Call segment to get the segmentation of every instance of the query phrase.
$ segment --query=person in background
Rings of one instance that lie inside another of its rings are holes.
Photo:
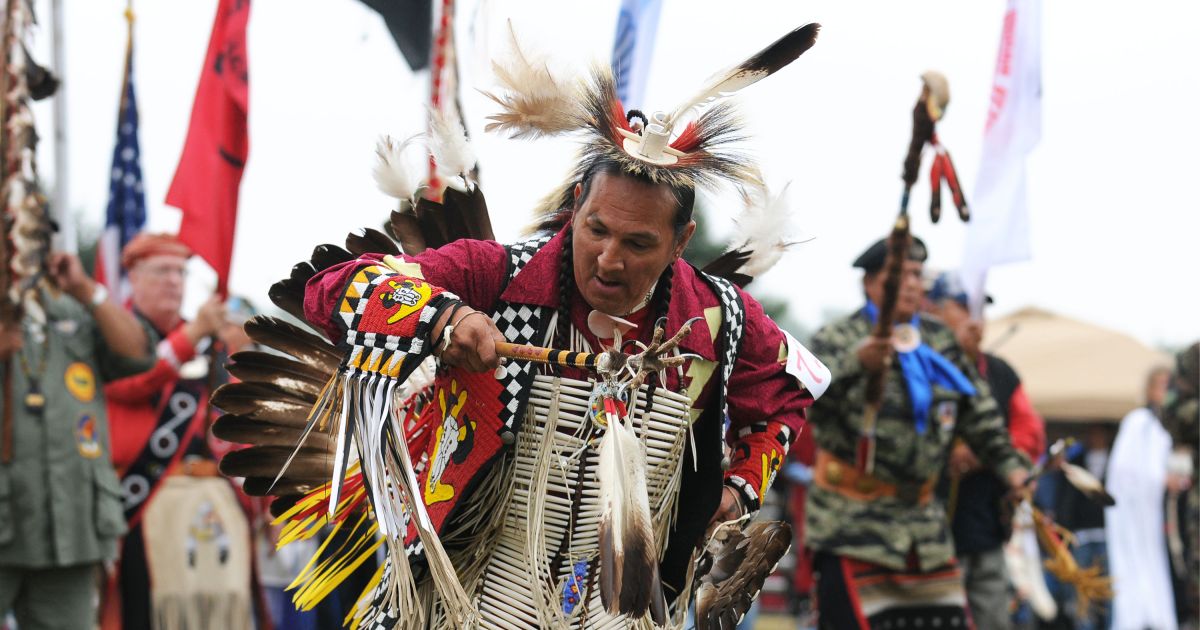
[[[119,600],[110,584],[110,598],[106,604],[105,627],[133,630],[155,627],[180,627],[188,615],[234,630],[250,626],[250,560],[248,522],[228,481],[219,476],[208,434],[210,414],[208,399],[213,385],[209,351],[214,337],[226,324],[225,306],[219,296],[210,297],[189,322],[180,313],[190,250],[172,235],[141,233],[122,251],[122,264],[129,272],[132,313],[160,335],[154,367],[144,374],[110,383],[106,388],[113,425],[114,462],[119,472],[129,533],[123,541],[117,579]]]
[[[1200,342],[1196,342],[1177,353],[1172,391],[1164,410],[1163,420],[1173,440],[1173,486],[1168,497],[1168,530],[1173,568],[1175,568],[1177,605],[1181,627],[1196,628],[1200,623],[1200,486],[1194,480],[1200,465],[1200,365]]]
[[[1061,470],[1050,474],[1060,479],[1054,509],[1058,524],[1072,532],[1075,538],[1072,553],[1078,565],[1083,568],[1099,566],[1103,575],[1109,575],[1108,556],[1105,529],[1104,507],[1089,498],[1064,479]],[[1094,424],[1087,428],[1083,442],[1072,445],[1067,452],[1067,461],[1087,470],[1098,479],[1104,481],[1113,433],[1108,425]],[[1096,601],[1086,614],[1081,614],[1075,603],[1075,589],[1065,587],[1062,612],[1071,618],[1076,630],[1104,630],[1109,627],[1110,613],[1108,601]]]
[[[891,338],[879,339],[872,334],[886,290],[888,250],[885,240],[877,241],[853,263],[864,271],[862,283],[866,305],[850,316],[830,323],[813,336],[812,349],[831,369],[833,378],[824,396],[813,405],[810,418],[817,449],[813,479],[806,507],[806,543],[813,549],[820,627],[824,629],[966,627],[970,622],[965,591],[941,501],[934,493],[955,437],[964,437],[987,468],[998,474],[1013,491],[1023,490],[1028,476],[1027,464],[1013,447],[1000,409],[974,364],[960,349],[953,331],[939,321],[919,315],[923,299],[923,263],[928,253],[922,241],[914,237],[907,252],[903,250]],[[867,385],[872,374],[885,375],[881,405],[873,435],[862,427]],[[874,450],[874,459],[862,456]]]
[[[811,431],[801,431],[789,452],[788,462],[782,471],[790,489],[789,506],[794,538],[792,551],[795,555],[795,565],[792,577],[793,600],[792,607],[797,617],[797,630],[814,630],[816,622],[816,613],[812,596],[814,581],[811,551],[805,546],[805,506],[807,494],[812,482],[816,447]]]
[[[101,563],[116,558],[118,537],[126,530],[121,511],[120,487],[110,461],[109,430],[103,383],[151,368],[153,335],[125,310],[107,299],[108,291],[88,277],[76,256],[60,253],[49,256],[50,282],[37,288],[38,300],[45,317],[39,320],[28,307],[20,323],[0,329],[0,357],[7,387],[0,391],[0,407],[6,411],[0,430],[0,618],[11,609],[22,630],[93,627],[95,619],[96,580]]]
[[[1007,504],[1007,483],[995,474],[983,469],[976,455],[963,439],[955,439],[944,478],[939,490],[944,498],[951,521],[956,555],[963,570],[970,610],[978,630],[997,630],[1010,628],[1008,580],[1003,547],[1011,532],[1011,509]],[[1009,432],[1013,446],[1035,462],[1045,447],[1045,423],[1032,406],[1014,369],[1002,359],[980,349],[984,323],[970,315],[967,294],[955,272],[944,271],[928,275],[924,311],[942,321],[953,331],[968,360],[972,362],[987,382]]]
[[[1114,630],[1176,630],[1177,624],[1164,529],[1164,500],[1168,485],[1168,461],[1172,448],[1172,439],[1157,414],[1165,402],[1171,372],[1165,368],[1156,368],[1146,379],[1146,405],[1132,411],[1122,420],[1109,458],[1105,479],[1106,489],[1117,503],[1105,510],[1105,525],[1111,573],[1114,579],[1112,626]]]

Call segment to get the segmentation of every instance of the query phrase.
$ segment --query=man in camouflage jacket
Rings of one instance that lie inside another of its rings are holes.
[[[882,302],[886,243],[879,240],[854,263],[865,271],[863,286],[869,304],[852,315],[827,325],[814,336],[812,347],[835,376],[824,397],[812,407],[810,421],[818,449],[814,477],[807,503],[807,545],[816,552],[817,596],[822,628],[864,628],[906,625],[966,627],[965,598],[943,505],[932,494],[955,437],[962,437],[983,462],[1015,489],[1022,487],[1027,476],[1023,460],[1014,449],[1000,413],[986,383],[962,353],[951,330],[937,320],[917,315],[922,296],[921,272],[927,249],[915,237],[904,266],[893,322],[910,325],[920,334],[916,342],[872,338],[877,303]],[[873,468],[870,473],[855,463],[862,435],[866,381],[873,370],[886,370],[882,403],[877,419]],[[894,352],[893,344],[906,352]]]

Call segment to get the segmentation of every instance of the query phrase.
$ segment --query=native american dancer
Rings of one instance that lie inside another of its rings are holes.
[[[625,112],[606,68],[581,81],[559,81],[519,48],[515,65],[497,67],[506,92],[492,97],[504,108],[490,128],[523,137],[580,133],[586,142],[570,179],[546,199],[533,237],[507,246],[495,242],[457,123],[434,124],[455,129],[430,149],[453,183],[439,204],[414,198],[407,174],[392,168],[403,145],[384,145],[381,185],[403,200],[390,225],[397,242],[373,230],[347,240],[347,250],[324,245],[271,290],[274,302],[318,328],[338,346],[279,321],[261,317],[246,324],[252,339],[292,356],[236,355],[230,372],[246,381],[218,390],[213,403],[229,412],[213,428],[218,437],[259,445],[224,458],[223,472],[246,477],[246,491],[283,495],[274,508],[288,521],[283,540],[309,536],[329,521],[356,533],[342,550],[326,549],[298,579],[297,603],[309,606],[382,544],[388,560],[347,622],[369,628],[614,628],[680,625],[695,590],[700,628],[733,628],[791,540],[786,525],[723,526],[703,555],[699,547],[710,527],[757,510],[814,398],[829,383],[830,373],[735,284],[700,271],[680,258],[695,227],[692,211],[697,187],[725,182],[754,192],[760,208],[772,206],[752,165],[731,148],[740,135],[729,102],[714,102],[786,66],[815,42],[817,24],[797,29],[705,86],[696,96],[668,113]],[[768,239],[748,242],[717,261],[727,274],[744,281],[777,256],[784,243],[776,230]]]

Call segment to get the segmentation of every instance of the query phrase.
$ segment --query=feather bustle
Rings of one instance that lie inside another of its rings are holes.
[[[291,456],[294,450],[290,447],[257,446],[227,453],[221,460],[219,467],[223,474],[234,477],[272,477],[279,471]],[[302,456],[293,459],[288,468],[288,476],[294,478],[323,478],[327,480],[333,469],[332,453],[316,449],[303,448],[299,451]]]
[[[304,320],[304,309],[303,305],[305,284],[290,278],[285,278],[273,284],[268,290],[268,296],[271,302],[288,314],[300,320]]]
[[[299,441],[304,430],[298,427],[271,423],[233,414],[224,414],[213,423],[212,430],[215,437],[236,444],[252,444],[262,446],[294,447]],[[309,438],[308,447],[326,450],[333,448],[332,437],[322,433],[314,433]]]
[[[248,336],[257,343],[280,351],[326,374],[332,374],[337,370],[342,358],[330,342],[295,325],[278,318],[260,315],[247,321],[244,328]]]
[[[401,253],[400,249],[394,241],[387,235],[373,228],[362,228],[361,234],[352,232],[347,235],[345,245],[347,250],[357,257],[367,253],[381,253],[395,256]]]
[[[226,412],[250,418],[288,426],[304,426],[312,403],[278,386],[265,383],[250,383],[238,382],[223,385],[214,392],[211,400],[213,405]]]
[[[231,362],[226,366],[230,374],[244,382],[273,384],[308,402],[315,402],[317,396],[328,379],[328,375],[311,366],[278,354],[259,351],[240,351],[230,357]]]
[[[427,247],[418,218],[412,205],[407,202],[402,202],[400,209],[392,211],[387,227],[391,236],[400,244],[403,254],[414,255],[424,252]]]
[[[355,256],[345,249],[338,245],[326,243],[316,246],[313,251],[310,261],[315,271],[321,271],[335,265],[353,260]]]

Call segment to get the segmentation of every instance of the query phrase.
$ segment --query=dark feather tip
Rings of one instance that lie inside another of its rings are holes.
[[[743,65],[743,69],[748,71],[773,73],[791,63],[815,44],[821,25],[817,23],[810,23],[792,31],[767,47],[750,59]]]
[[[355,233],[348,234],[345,241],[346,249],[356,256],[360,256],[367,253],[376,253],[396,256],[400,254],[400,249],[390,237],[383,233],[372,228],[364,228],[361,234]]]
[[[317,246],[314,250],[311,259],[311,263],[316,270],[323,270],[334,265],[349,261],[355,259],[354,255],[345,249],[336,245],[330,244],[323,244]]]

